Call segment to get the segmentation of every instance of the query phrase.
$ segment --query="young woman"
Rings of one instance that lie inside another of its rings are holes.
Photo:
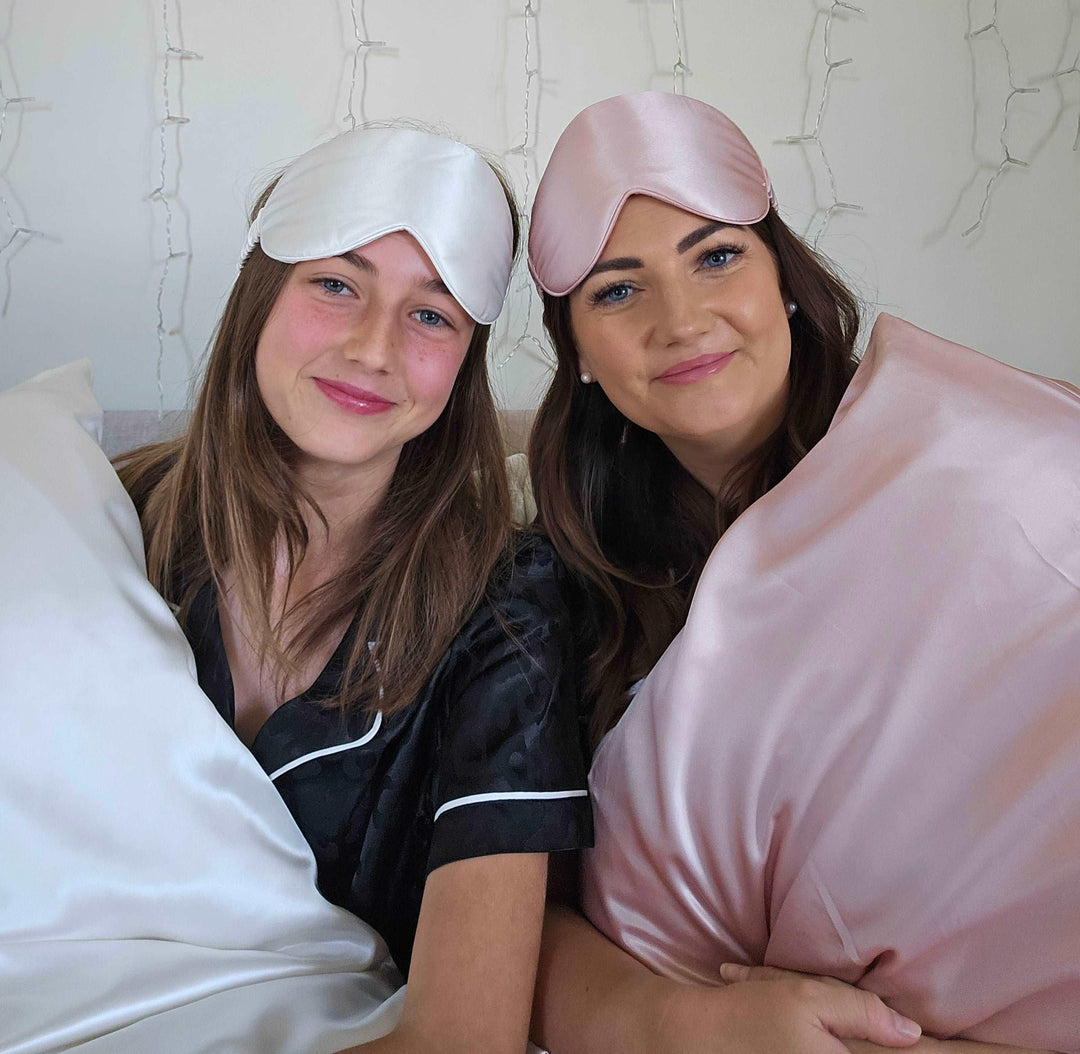
[[[1047,443],[1054,419],[1076,422],[1076,403],[1039,379],[959,360],[975,376],[994,374],[981,391],[954,385],[959,396],[931,411],[936,361],[951,361],[951,347],[892,319],[880,341],[909,345],[925,358],[906,372],[900,353],[870,355],[856,386],[858,306],[847,289],[777,216],[768,177],[754,149],[733,123],[705,103],[659,92],[617,97],[590,106],[570,124],[554,150],[534,203],[529,262],[542,292],[558,368],[533,426],[530,461],[540,523],[579,582],[595,636],[586,682],[595,745],[616,723],[663,654],[632,709],[602,745],[592,775],[598,848],[588,853],[584,904],[597,924],[674,984],[607,942],[568,911],[552,911],[546,929],[536,1008],[537,1032],[558,1053],[575,1050],[842,1050],[840,1039],[904,1043],[902,1026],[864,992],[819,980],[720,966],[737,954],[743,961],[823,960],[911,1006],[963,1005],[973,1024],[990,1017],[1008,978],[1012,1002],[993,1027],[998,1035],[1065,1035],[1076,981],[1067,824],[1012,870],[1005,848],[1037,843],[976,786],[974,817],[948,818],[949,793],[920,792],[938,776],[888,744],[919,744],[944,698],[956,699],[959,745],[942,768],[969,792],[968,764],[987,744],[974,745],[962,694],[927,692],[911,673],[902,692],[846,692],[834,671],[860,653],[860,618],[888,632],[891,588],[902,592],[902,574],[889,566],[910,556],[908,575],[961,552],[980,522],[994,522],[1000,495],[972,487],[971,518],[946,506],[935,520],[943,485],[956,486],[958,498],[977,471],[963,446],[982,430],[1007,434],[1015,416],[1024,428],[1025,411],[1046,411],[1042,455],[1054,468],[1027,495],[1037,510],[1048,508],[1068,442]],[[1042,565],[1017,540],[1015,515],[1005,515],[1000,559],[976,588],[981,570],[961,568],[957,623],[984,609],[953,654],[943,591],[911,622],[920,640],[936,618],[937,650],[926,648],[925,665],[964,671],[971,655],[1003,683],[1018,654],[1033,670],[1025,697],[1037,714],[1077,682],[1067,547],[1041,545]],[[935,422],[952,444],[926,494],[901,488],[886,491],[903,516],[858,519]],[[834,426],[845,394],[855,439],[895,453],[876,478],[840,433],[795,494],[788,475]],[[1020,779],[1030,824],[1076,783],[1060,766],[1050,780],[1032,761]],[[992,681],[955,689],[971,693],[972,717],[1000,730],[1018,713]],[[990,612],[1036,611],[1017,583],[1046,601],[1007,653],[996,652]],[[847,828],[820,804],[873,801],[851,828],[870,836],[848,847]],[[887,907],[922,888],[926,898],[883,935],[875,924]],[[771,516],[716,542],[780,483]],[[945,802],[941,832],[906,823],[923,802]],[[1025,919],[1038,920],[1042,951],[1016,958]],[[847,618],[844,590],[886,583]],[[1006,885],[986,879],[986,850],[1009,829],[996,854]],[[926,958],[911,960],[889,948],[917,932]],[[922,919],[950,879],[959,891],[940,916]],[[829,1000],[866,996],[861,1018],[836,1013]],[[1000,396],[1000,419],[968,406]],[[1003,761],[1025,740],[1000,731]],[[824,560],[795,569],[789,558],[803,549]],[[1037,910],[1029,884],[1033,872],[1047,884]],[[903,602],[893,602],[894,633],[906,627]],[[802,798],[790,792],[794,773],[808,773]],[[1042,664],[1034,642],[1056,640]],[[860,571],[828,581],[833,565]]]
[[[514,202],[501,178],[476,152],[456,142],[410,128],[361,128],[300,156],[263,194],[253,213],[246,255],[219,325],[189,429],[181,438],[133,451],[119,467],[142,518],[151,580],[176,609],[195,654],[200,685],[271,777],[316,855],[320,890],[379,930],[409,985],[398,1029],[364,1050],[522,1051],[525,1044],[545,894],[548,853],[587,845],[592,833],[574,701],[567,684],[571,640],[561,599],[559,562],[548,545],[512,536],[502,445],[485,366],[489,328],[501,309],[518,235]]]

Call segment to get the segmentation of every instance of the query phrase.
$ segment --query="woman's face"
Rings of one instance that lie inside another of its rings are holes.
[[[419,244],[408,233],[395,231],[342,256],[295,264],[261,333],[255,359],[257,385],[268,412],[301,452],[300,470],[317,467],[379,472],[390,478],[402,446],[431,426],[445,407],[475,328],[475,323],[450,294]]]
[[[615,406],[632,422],[658,435],[690,472],[714,492],[730,466],[769,436],[782,418],[787,394],[791,347],[789,324],[775,261],[761,238],[752,229],[722,225],[645,195],[630,196],[594,269],[570,295],[570,316],[583,370],[589,372]]]

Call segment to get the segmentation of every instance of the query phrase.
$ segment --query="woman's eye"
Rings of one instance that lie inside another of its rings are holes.
[[[317,280],[320,286],[328,293],[335,296],[347,295],[350,291],[345,282],[340,279],[334,278],[322,278]]]
[[[628,283],[615,283],[604,288],[595,293],[592,298],[593,303],[600,304],[615,304],[625,301],[632,292],[632,286]]]
[[[731,261],[741,254],[743,250],[733,246],[722,246],[706,251],[702,256],[701,261],[704,266],[711,269],[727,267]]]
[[[445,318],[436,311],[429,309],[421,309],[414,313],[420,323],[425,326],[434,328],[447,324]]]

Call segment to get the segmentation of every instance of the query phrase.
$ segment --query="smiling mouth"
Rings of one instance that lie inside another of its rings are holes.
[[[689,384],[720,371],[730,362],[735,352],[707,354],[683,361],[674,365],[655,378],[658,381],[669,384]]]
[[[373,392],[343,382],[314,377],[315,384],[331,401],[348,412],[361,415],[379,414],[391,409],[397,404]]]

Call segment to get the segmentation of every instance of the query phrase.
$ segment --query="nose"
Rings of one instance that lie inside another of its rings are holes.
[[[716,321],[713,312],[709,310],[706,291],[694,287],[691,283],[676,278],[660,286],[654,321],[654,339],[663,346],[690,343],[710,330]]]
[[[396,357],[400,334],[397,314],[387,305],[373,299],[343,335],[342,352],[346,359],[373,373],[384,373],[389,371]]]

